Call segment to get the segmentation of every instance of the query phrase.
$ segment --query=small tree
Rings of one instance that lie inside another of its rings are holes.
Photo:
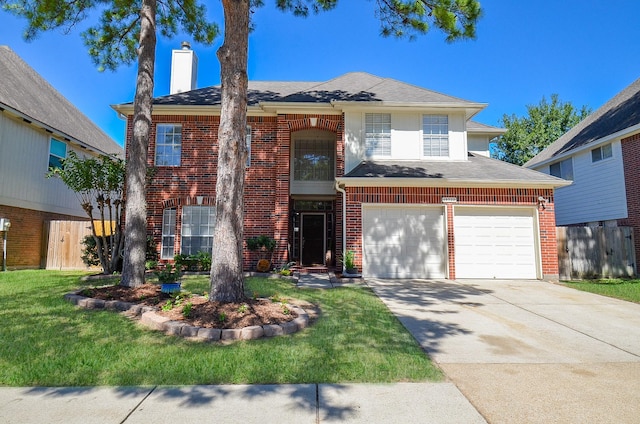
[[[125,172],[125,166],[123,160],[103,155],[99,157],[79,158],[75,152],[70,152],[67,158],[62,160],[62,168],[52,168],[46,177],[59,177],[65,185],[75,192],[83,209],[86,213],[90,220],[92,233],[97,249],[97,254],[104,274],[111,274],[117,270],[123,247],[124,238],[122,233],[120,224],[123,202],[123,195]],[[99,235],[96,226],[96,221],[101,230]]]

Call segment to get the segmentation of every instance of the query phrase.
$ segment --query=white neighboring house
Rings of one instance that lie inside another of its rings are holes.
[[[523,166],[573,181],[571,185],[555,190],[556,221],[559,226],[579,225],[598,226],[630,226],[634,228],[636,258],[640,257],[640,80],[638,79],[529,161]]]
[[[123,156],[124,150],[68,101],[7,46],[0,46],[0,138],[0,218],[10,219],[11,226],[7,234],[7,268],[42,268],[44,259],[43,233],[45,222],[53,220],[87,220],[75,194],[58,179],[44,177],[50,166],[57,166],[72,150],[82,155],[95,155],[106,154]]]

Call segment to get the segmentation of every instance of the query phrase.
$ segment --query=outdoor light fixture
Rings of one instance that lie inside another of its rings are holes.
[[[7,218],[0,218],[0,230],[3,234],[3,271],[7,271],[7,261],[6,257],[7,253],[7,234],[9,229],[11,225],[10,220]]]

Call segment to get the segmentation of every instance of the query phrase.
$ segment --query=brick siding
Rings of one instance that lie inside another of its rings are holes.
[[[628,218],[619,220],[618,224],[622,226],[628,226],[633,227],[636,261],[640,260],[640,133],[621,140],[624,173],[625,179]]]

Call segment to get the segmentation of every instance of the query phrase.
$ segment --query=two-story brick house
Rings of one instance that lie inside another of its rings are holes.
[[[563,180],[489,158],[489,142],[504,130],[475,122],[470,119],[487,105],[456,98],[387,78],[356,71],[325,82],[249,82],[247,121],[249,156],[246,167],[245,208],[245,238],[266,235],[276,240],[275,265],[293,261],[305,266],[336,265],[344,250],[354,250],[359,270],[368,277],[427,278],[557,278],[557,269],[553,189],[567,183]],[[155,170],[148,191],[148,230],[156,241],[162,258],[170,260],[174,254],[210,250],[213,237],[218,128],[220,111],[220,86],[183,91],[154,99],[152,132],[147,161]],[[114,105],[114,109],[128,117],[128,128],[131,135],[132,103]],[[251,253],[245,250],[244,265],[248,270],[254,265]]]

